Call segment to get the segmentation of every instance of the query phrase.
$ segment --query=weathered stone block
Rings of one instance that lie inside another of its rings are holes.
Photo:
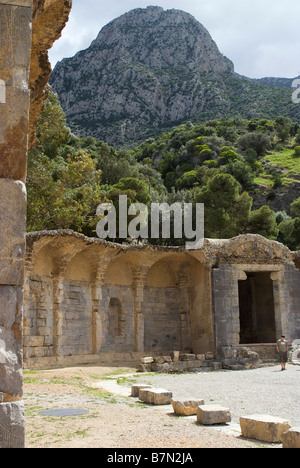
[[[165,360],[163,356],[158,356],[160,357],[154,357],[154,363],[161,364],[162,364],[166,361]]]
[[[283,448],[287,448],[292,449],[300,448],[300,427],[293,427],[288,430],[282,434],[282,438]]]
[[[22,313],[23,291],[21,287],[5,286],[0,286],[0,391],[10,396],[21,398],[22,394]]]
[[[24,448],[25,440],[24,417],[24,406],[22,402],[15,402],[13,403],[4,403],[0,404],[0,448]]]
[[[204,361],[205,359],[205,354],[198,354],[197,356],[196,354],[196,359],[200,361]]]
[[[150,364],[154,362],[154,358],[152,357],[145,357],[141,359],[141,364]]]
[[[229,409],[216,405],[203,405],[198,407],[197,414],[197,423],[204,425],[218,425],[225,424],[231,422],[231,414]]]
[[[240,424],[243,437],[271,443],[282,443],[282,436],[284,432],[285,432],[292,427],[289,422],[281,418],[268,415],[254,415],[250,416],[240,417]]]
[[[0,215],[0,284],[5,285],[15,285],[13,286],[23,285],[24,277],[24,259],[26,244],[25,246],[26,223],[26,189],[22,182],[4,179],[0,179],[0,197],[2,209]],[[1,158],[1,147],[0,149],[0,160]]]
[[[19,6],[17,2],[13,5],[7,5],[0,4],[0,18],[6,18],[1,22],[0,35],[0,41],[1,45],[0,54],[0,66],[2,83],[4,83],[4,98],[0,104],[1,108],[0,115],[0,177],[7,179],[25,180],[26,172],[26,161],[28,142],[29,118],[30,94],[28,88],[30,56],[31,48],[31,25],[32,19],[31,4],[22,2]]]
[[[214,353],[210,352],[207,352],[205,355],[205,359],[208,360],[213,360],[214,358]]]
[[[204,400],[196,400],[182,401],[178,401],[172,400],[172,405],[175,413],[180,416],[184,416],[197,415],[197,411],[199,406],[204,405]]]
[[[152,387],[150,385],[142,384],[134,384],[136,385],[132,385],[131,390],[131,396],[134,397],[139,397],[139,394],[140,390],[144,389],[148,389]]]
[[[174,362],[178,362],[180,358],[180,352],[178,351],[173,351],[172,356],[173,363]]]
[[[138,372],[146,373],[147,372],[151,372],[152,368],[152,364],[140,364],[138,367]]]
[[[210,364],[212,368],[214,371],[221,370],[222,368],[222,363],[220,362],[211,362]]]
[[[170,363],[168,364],[172,363],[172,359],[171,356],[162,356],[164,360],[165,363]]]
[[[151,366],[151,370],[154,372],[162,373],[166,373],[172,371],[172,366],[168,363],[163,362],[165,363],[161,364],[153,363]]]
[[[24,336],[23,339],[23,345],[27,347],[42,347],[44,344],[44,336]]]
[[[191,354],[185,353],[186,354],[181,354],[180,356],[180,360],[183,361],[194,361],[196,358],[195,354]]]
[[[144,389],[140,390],[139,395],[140,400],[146,403],[153,405],[167,405],[171,404],[172,398],[173,397],[172,393],[167,390],[159,388],[153,388],[149,389]]]

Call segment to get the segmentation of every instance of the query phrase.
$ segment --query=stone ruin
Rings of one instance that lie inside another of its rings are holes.
[[[283,331],[291,342],[299,337],[300,273],[294,254],[281,244],[256,235],[240,236],[230,240],[204,240],[203,247],[193,250],[135,245],[117,245],[69,231],[47,231],[28,234],[27,241],[24,304],[24,365],[30,369],[85,364],[145,365],[147,369],[170,372],[182,372],[201,367],[236,369],[257,367],[261,361],[274,362],[277,358],[275,342]],[[180,355],[176,362],[170,355],[173,350],[179,350]],[[151,357],[151,363],[144,360]]]
[[[51,69],[48,59],[47,51],[58,37],[67,20],[72,0],[1,0],[0,5],[0,179],[0,448],[20,448],[24,446],[24,415],[22,397],[22,323],[26,220],[26,191],[25,187],[27,151],[35,142],[35,127],[48,91],[48,81]]]
[[[198,372],[202,370],[211,370],[215,371],[223,369],[232,370],[246,370],[259,368],[263,363],[258,354],[247,347],[238,346],[240,347],[223,347],[216,360],[215,353],[211,352],[196,355],[191,353],[181,353],[178,351],[172,352],[170,356],[162,356],[152,357],[150,356],[142,358],[138,370],[140,372],[148,372],[171,373],[171,374],[189,372]]]

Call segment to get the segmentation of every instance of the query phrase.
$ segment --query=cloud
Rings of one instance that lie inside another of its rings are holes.
[[[299,32],[300,3],[292,0],[228,0],[157,0],[157,5],[167,9],[176,8],[190,13],[207,28],[223,54],[232,60],[238,73],[251,77],[277,76],[286,77],[294,77],[300,75],[300,39]],[[96,37],[103,26],[117,17],[134,8],[144,8],[152,4],[150,0],[110,0],[106,3],[102,0],[73,0],[73,7],[70,18],[61,38],[54,46],[50,54],[50,59],[53,67],[58,60],[75,55],[78,51],[87,48]]]

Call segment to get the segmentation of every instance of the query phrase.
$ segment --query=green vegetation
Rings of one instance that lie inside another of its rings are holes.
[[[97,222],[96,209],[100,202],[113,202],[117,209],[119,194],[127,194],[129,203],[136,202],[147,204],[154,202],[171,204],[175,202],[205,203],[205,237],[227,238],[244,233],[257,233],[271,239],[277,239],[293,249],[300,249],[300,194],[296,191],[300,175],[300,126],[286,117],[279,117],[274,121],[266,119],[252,119],[212,120],[202,124],[186,123],[158,137],[149,139],[130,150],[118,150],[92,137],[76,138],[67,127],[65,116],[55,95],[51,94],[39,122],[37,136],[41,144],[29,153],[28,176],[28,230],[71,229],[94,237]],[[288,204],[276,212],[269,207],[276,205],[278,195],[282,189],[294,193],[292,207]],[[182,245],[186,240],[171,239],[165,240],[153,240],[149,242],[167,245]]]

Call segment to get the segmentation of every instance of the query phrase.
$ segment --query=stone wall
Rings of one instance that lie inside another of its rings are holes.
[[[252,282],[255,289],[253,300],[251,307],[257,321],[256,326],[258,334],[254,343],[273,343],[283,332],[290,342],[300,336],[299,308],[300,302],[299,290],[300,278],[300,272],[296,267],[294,255],[285,247],[278,243],[268,241],[259,236],[251,236],[254,242],[239,244],[237,238],[231,241],[223,250],[217,266],[212,270],[213,286],[213,309],[216,337],[216,349],[221,353],[224,346],[238,346],[245,343],[241,343],[241,327],[239,287],[239,283],[246,281],[250,278],[257,278]],[[273,327],[269,322],[273,320]]]
[[[25,187],[27,160],[27,153],[29,142],[33,143],[34,128],[45,98],[44,89],[50,74],[50,67],[43,68],[47,61],[47,50],[59,35],[71,6],[71,1],[63,0],[2,0],[0,4],[0,176],[0,448],[24,448],[24,415],[22,397],[22,325],[26,216],[26,191]],[[37,325],[39,319],[33,317]],[[43,26],[40,21],[44,15]],[[42,40],[47,36],[48,40]]]
[[[0,448],[24,447],[24,414],[22,398],[22,311],[26,221],[26,192],[24,184],[26,173],[26,162],[28,138],[30,94],[28,89],[31,45],[32,0],[7,0],[0,3],[0,76],[2,88],[0,106]]]
[[[243,236],[227,241],[205,240],[202,249],[192,251],[181,248],[164,248],[145,246],[125,246],[107,243],[98,239],[90,239],[69,230],[28,234],[27,239],[24,334],[24,364],[30,368],[41,368],[72,364],[93,363],[139,363],[141,357],[167,355],[176,350],[185,353],[205,354],[211,351],[216,358],[223,356],[223,349],[236,348],[246,344],[242,342],[241,300],[239,293],[240,284],[252,277],[253,295],[257,319],[262,329],[252,344],[260,340],[266,344],[272,336],[272,343],[284,331],[291,341],[300,336],[299,319],[299,288],[300,272],[295,266],[293,254],[281,244],[269,241],[259,236]]]
[[[121,359],[128,360],[128,356],[138,356],[138,362],[141,354],[168,352],[177,349],[188,351],[195,347],[200,352],[211,351],[213,343],[210,302],[198,297],[198,289],[209,292],[210,282],[204,283],[209,277],[206,266],[183,249],[120,246],[103,242],[98,239],[89,239],[69,231],[31,233],[27,238],[24,332],[24,361],[28,367],[49,367],[68,357],[77,356],[78,363],[96,356],[107,359]],[[204,284],[197,284],[200,278]]]

